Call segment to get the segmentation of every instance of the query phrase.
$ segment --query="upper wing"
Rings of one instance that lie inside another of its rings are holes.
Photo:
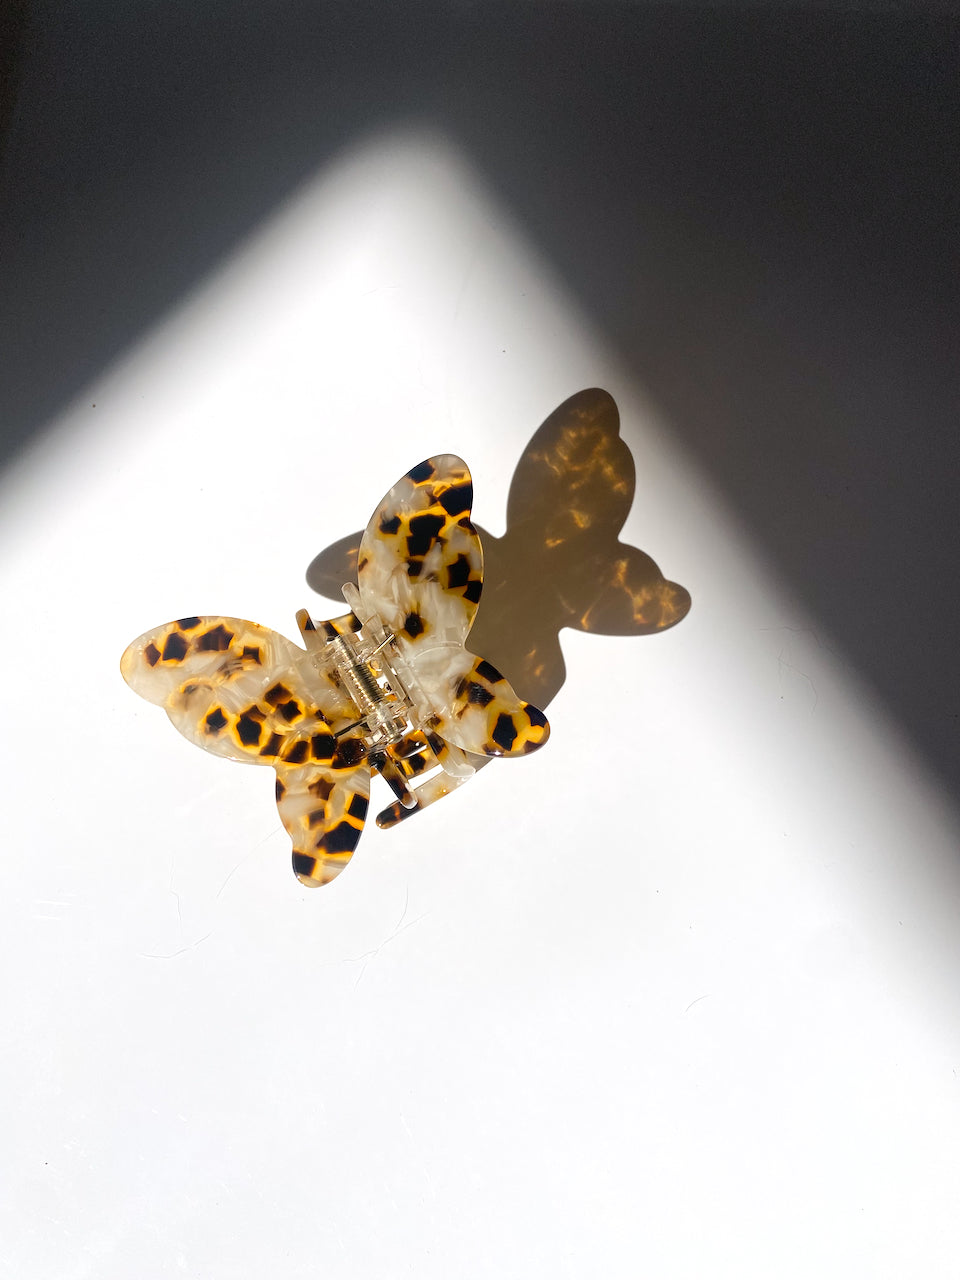
[[[277,799],[280,816],[294,844],[294,871],[305,884],[318,885],[332,879],[350,858],[362,829],[369,789],[369,770],[358,734],[343,731],[356,717],[348,696],[309,665],[309,655],[285,637],[249,621],[227,617],[185,618],[151,630],[129,645],[121,660],[121,673],[136,693],[165,708],[171,721],[184,736],[206,750],[236,761],[272,765],[278,773]]]
[[[464,643],[472,624],[482,589],[482,550],[470,517],[473,489],[467,465],[455,455],[439,455],[414,466],[382,499],[362,536],[357,565],[359,591],[365,608],[375,613],[402,644],[416,641],[418,649],[434,643]]]
[[[464,645],[473,622],[482,587],[482,553],[479,538],[470,519],[473,485],[465,462],[452,455],[438,455],[416,466],[382,499],[361,540],[358,562],[359,589],[363,606],[378,614],[385,627],[394,634],[433,712],[428,726],[444,739],[471,753],[496,756],[526,754],[544,743],[550,731],[543,713],[517,697],[510,685],[493,666],[467,651]]]

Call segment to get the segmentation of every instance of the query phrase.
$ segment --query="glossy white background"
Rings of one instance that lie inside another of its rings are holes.
[[[438,135],[380,135],[321,174],[124,360],[106,371],[1,482],[0,535],[8,728],[3,740],[5,888],[0,953],[0,1273],[28,1277],[704,1277],[951,1275],[960,1242],[957,818],[862,685],[784,591],[645,395],[619,368],[461,155]],[[386,488],[430,452],[460,452],[473,468],[477,522],[501,534],[511,474],[532,432],[567,395],[594,384],[613,393],[637,468],[636,499],[622,535],[692,593],[693,611],[674,631],[642,639],[563,633],[568,680],[549,709],[553,737],[536,757],[493,765],[453,797],[390,833],[369,828],[347,873],[325,891],[298,885],[272,800],[273,774],[204,757],[122,684],[117,665],[123,646],[148,626],[196,611],[238,613],[295,636],[295,608],[335,614],[305,586],[306,566],[327,544],[361,526]]]

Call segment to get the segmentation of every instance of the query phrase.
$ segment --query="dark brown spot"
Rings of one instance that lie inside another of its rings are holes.
[[[437,536],[445,525],[445,517],[427,512],[410,518],[410,533],[407,538],[407,549],[408,557],[421,557],[426,555]]]
[[[510,751],[517,736],[517,730],[512,718],[509,714],[502,712],[497,721],[491,736],[493,741],[505,752]]]
[[[315,624],[311,618],[307,617],[303,629],[306,631],[312,632],[316,630]]]
[[[250,661],[259,666],[262,662],[262,651],[260,647],[256,646],[244,646],[242,653],[242,659],[245,661]]]
[[[313,734],[310,741],[311,757],[317,761],[328,762],[332,759],[335,747],[335,741],[332,734],[326,732]]]
[[[359,560],[357,565],[357,569],[358,573],[363,571],[369,562],[369,558],[365,556],[363,559]]]
[[[308,827],[312,829],[324,822],[326,814],[326,807],[321,807],[311,811],[307,816]]]
[[[350,852],[354,849],[361,833],[347,821],[343,820],[330,830],[325,833],[316,847],[323,852],[333,854]]]
[[[221,624],[217,626],[199,636],[195,642],[198,650],[203,651],[222,651],[228,648],[235,635]]]
[[[478,578],[469,581],[463,592],[463,597],[470,602],[475,604],[478,603],[482,592],[482,580]]]
[[[247,712],[240,716],[236,724],[237,735],[241,743],[246,746],[254,746],[259,743],[263,726],[253,714]]]
[[[278,776],[276,782],[275,792],[277,803],[284,797],[286,790],[285,785]]]
[[[543,712],[536,707],[530,704],[526,704],[524,708],[531,725],[532,726],[543,728],[547,726],[547,719]]]
[[[151,641],[144,650],[144,656],[146,660],[151,667],[155,666],[160,657],[160,652]]]
[[[467,694],[469,703],[483,707],[493,701],[494,697],[484,686],[476,682],[471,682],[468,687]]]
[[[423,563],[422,559],[410,559],[408,562],[407,569],[408,577],[413,578],[417,577],[421,572],[423,567]]]
[[[322,801],[326,801],[331,794],[334,788],[334,783],[330,780],[324,777],[320,777],[311,782],[308,787],[308,792]]]
[[[294,764],[300,764],[306,759],[308,752],[308,744],[306,740],[300,739],[293,743],[289,749],[284,754],[284,760],[289,763]]]
[[[178,632],[172,632],[166,639],[162,656],[164,661],[180,662],[186,654],[190,643]]]
[[[362,741],[357,738],[340,739],[337,743],[336,750],[332,759],[332,767],[337,768],[351,768],[356,766],[364,756],[364,749]]]
[[[212,734],[217,734],[221,732],[228,722],[221,708],[216,707],[207,714],[204,723],[206,732]]]
[[[404,623],[404,629],[409,636],[414,639],[423,634],[426,629],[426,626],[423,620],[417,612],[410,612],[406,617]]]
[[[492,664],[485,660],[481,660],[475,668],[476,674],[492,683],[496,683],[504,679],[500,673]]]
[[[317,863],[315,858],[298,852],[294,852],[292,858],[293,869],[298,876],[305,877],[309,879],[317,879]]]
[[[470,481],[452,486],[439,496],[439,503],[450,516],[457,516],[464,512],[468,512],[472,504],[473,494],[472,484]]]
[[[400,530],[401,521],[399,515],[395,515],[391,517],[383,516],[379,523],[379,528],[380,532],[386,535],[394,535]]]
[[[292,699],[278,706],[277,710],[288,724],[301,717],[303,713],[301,706],[296,700]]]
[[[470,575],[470,559],[462,553],[447,567],[448,586],[452,589],[459,589],[468,583]]]
[[[277,683],[268,690],[264,696],[266,702],[273,706],[292,697],[291,691],[282,683]]]
[[[276,733],[272,733],[266,744],[261,749],[259,753],[261,757],[276,757],[279,753],[283,740],[282,735]]]
[[[408,473],[408,477],[416,483],[422,483],[429,479],[434,473],[435,469],[429,460],[425,460],[416,466]]]
[[[464,697],[468,687],[469,683],[466,677],[461,677],[456,686],[455,691],[455,696],[458,700]]]
[[[176,625],[184,631],[192,630],[199,626],[201,621],[199,617],[194,616],[185,618],[179,619]]]
[[[347,810],[348,815],[361,821],[365,820],[368,808],[369,802],[367,798],[359,794],[355,794],[351,800]]]

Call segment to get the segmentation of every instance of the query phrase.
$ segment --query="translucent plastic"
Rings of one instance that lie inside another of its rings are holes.
[[[381,774],[397,798],[377,817],[379,826],[388,828],[462,785],[475,772],[469,756],[515,756],[529,753],[544,743],[550,730],[543,712],[517,697],[507,680],[490,664],[465,648],[482,589],[482,551],[471,520],[472,484],[467,466],[454,455],[439,455],[416,466],[386,494],[366,527],[358,557],[358,584],[343,587],[350,613],[321,623],[302,610],[296,615],[306,649],[255,623],[228,617],[186,618],[148,631],[127,648],[120,663],[123,676],[137,693],[163,707],[179,732],[204,749],[237,761],[266,764],[276,769],[278,811],[293,843],[293,869],[303,883],[314,887],[332,880],[350,860],[366,820],[371,770]]]

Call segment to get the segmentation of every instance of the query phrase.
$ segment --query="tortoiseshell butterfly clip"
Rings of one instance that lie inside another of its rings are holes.
[[[440,455],[414,466],[383,498],[362,536],[357,565],[358,584],[342,588],[350,613],[318,624],[302,609],[296,616],[306,649],[253,622],[218,616],[184,618],[147,632],[128,647],[121,660],[122,675],[135,692],[164,708],[178,731],[201,748],[239,762],[268,764],[277,771],[276,795],[280,819],[293,841],[293,870],[304,885],[319,886],[336,877],[352,856],[366,818],[372,770],[384,777],[397,799],[376,818],[379,827],[390,827],[462,785],[475,772],[469,756],[518,756],[544,744],[550,730],[544,713],[519,698],[496,668],[465,648],[482,589],[482,549],[471,519],[472,481],[465,463],[454,455]]]

